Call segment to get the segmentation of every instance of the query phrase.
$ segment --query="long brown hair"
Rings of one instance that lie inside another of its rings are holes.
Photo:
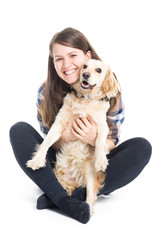
[[[40,108],[42,119],[44,123],[47,128],[50,128],[55,119],[56,116],[63,103],[63,99],[66,94],[70,91],[70,85],[68,84],[58,76],[54,66],[52,53],[53,45],[56,43],[66,46],[79,49],[83,51],[85,55],[89,51],[91,51],[92,57],[94,59],[101,60],[88,40],[81,32],[75,29],[71,28],[66,28],[60,32],[56,33],[53,37],[50,42],[49,48],[48,69],[48,74],[46,82],[44,84],[44,89],[45,93],[44,98],[41,104]]]

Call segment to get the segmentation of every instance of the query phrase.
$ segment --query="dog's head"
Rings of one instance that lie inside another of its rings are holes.
[[[73,85],[73,89],[74,87],[77,92],[79,92],[85,96],[86,95],[99,97],[103,96],[107,96],[108,98],[115,97],[120,90],[120,87],[118,82],[114,74],[111,70],[109,66],[106,65],[101,61],[93,59],[88,60],[83,66],[81,70],[80,77],[79,81]]]

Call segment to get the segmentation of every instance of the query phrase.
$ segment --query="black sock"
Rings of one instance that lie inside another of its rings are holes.
[[[57,207],[64,211],[67,214],[77,220],[83,223],[87,223],[89,221],[90,217],[90,208],[88,204],[86,202],[77,200],[69,196],[64,197],[57,203],[56,204],[52,201],[44,194],[37,199],[37,209],[41,209],[52,208],[57,208]]]
[[[89,204],[83,201],[79,201],[69,196],[65,196],[67,197],[63,197],[58,203],[57,206],[70,216],[79,221],[82,223],[87,223],[89,221],[90,217],[90,209]]]
[[[37,200],[37,206],[36,206],[38,210],[46,209],[57,208],[57,206],[52,202],[51,201],[46,195],[47,194],[42,194]]]
[[[37,200],[37,209],[41,210],[44,209],[57,208],[57,206],[52,202],[51,201],[46,195],[47,194],[42,194]],[[72,198],[76,199],[80,201],[85,201],[86,199],[86,188],[78,188],[74,190],[72,194]]]

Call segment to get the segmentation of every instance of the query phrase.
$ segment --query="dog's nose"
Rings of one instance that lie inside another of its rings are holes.
[[[90,76],[90,73],[86,72],[83,73],[83,77],[86,81]]]

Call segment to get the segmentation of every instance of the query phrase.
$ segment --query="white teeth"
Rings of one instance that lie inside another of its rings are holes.
[[[69,75],[75,72],[77,70],[75,69],[67,71],[63,72],[67,75]]]

